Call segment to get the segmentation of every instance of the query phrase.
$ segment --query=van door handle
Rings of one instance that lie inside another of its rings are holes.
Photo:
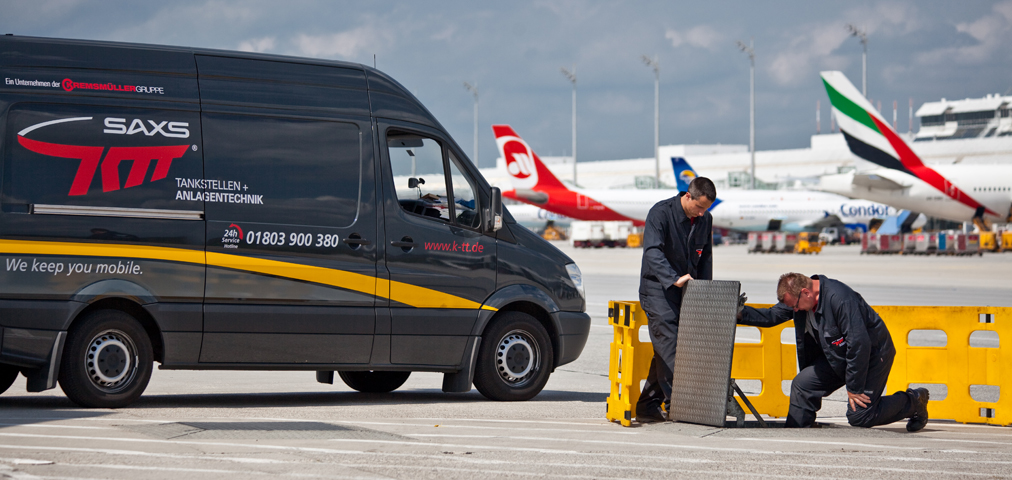
[[[399,241],[391,241],[390,244],[395,247],[399,247],[403,249],[408,250],[414,248],[416,244],[410,236],[405,236]]]
[[[372,242],[369,240],[361,238],[357,234],[353,234],[353,235],[349,237],[342,240],[345,244],[352,245],[370,245]]]

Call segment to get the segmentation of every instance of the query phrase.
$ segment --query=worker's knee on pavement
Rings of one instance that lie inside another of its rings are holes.
[[[874,417],[869,409],[860,408],[856,411],[852,410],[848,406],[847,417],[848,421],[851,426],[863,428],[869,428],[875,426]]]

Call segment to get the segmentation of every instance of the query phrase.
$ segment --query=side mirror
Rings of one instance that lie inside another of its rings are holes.
[[[502,196],[500,188],[496,187],[491,187],[490,193],[491,198],[488,216],[489,221],[488,230],[494,232],[500,230],[502,227],[503,209],[502,204]]]
[[[424,179],[412,177],[408,179],[408,187],[411,188],[416,188],[420,185],[425,183]]]

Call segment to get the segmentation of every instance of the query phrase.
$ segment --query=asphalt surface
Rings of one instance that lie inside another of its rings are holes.
[[[678,423],[623,426],[604,420],[609,350],[612,334],[606,318],[607,300],[635,299],[641,253],[637,250],[574,250],[562,246],[583,269],[593,324],[587,347],[579,360],[556,370],[543,393],[529,402],[487,402],[474,390],[465,394],[442,394],[440,374],[414,374],[402,388],[389,394],[359,394],[343,385],[318,384],[313,372],[216,372],[156,371],[143,398],[125,409],[80,409],[65,398],[59,388],[38,394],[26,394],[23,376],[0,399],[0,477],[24,479],[49,478],[213,478],[230,477],[365,478],[618,478],[753,477],[883,478],[896,476],[983,478],[1012,477],[1012,428],[933,421],[922,432],[907,434],[902,423],[865,430],[847,426],[840,392],[826,400],[819,419],[825,428],[807,430],[765,429],[725,429]],[[715,278],[741,280],[752,302],[773,302],[775,281],[782,272],[822,273],[849,283],[873,305],[979,305],[1012,306],[1012,253],[967,257],[865,257],[853,247],[833,247],[816,256],[748,255],[740,245],[715,248]],[[755,333],[744,329],[739,336],[746,340]]]

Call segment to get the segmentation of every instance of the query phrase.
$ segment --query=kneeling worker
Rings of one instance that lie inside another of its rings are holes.
[[[845,385],[848,398],[847,419],[852,426],[870,427],[892,423],[909,417],[906,427],[909,432],[921,430],[928,422],[927,403],[930,395],[926,389],[918,388],[883,396],[895,351],[889,332],[878,314],[854,291],[845,284],[822,275],[808,277],[798,273],[788,273],[781,276],[777,288],[778,303],[771,308],[757,309],[746,306],[739,314],[738,323],[758,327],[771,327],[793,319],[795,324],[798,360],[801,371],[792,382],[786,427],[812,427],[823,398]]]
[[[637,421],[641,423],[666,421],[666,413],[662,406],[670,403],[679,316],[683,287],[691,278],[712,280],[712,217],[708,211],[716,198],[715,185],[706,177],[697,177],[689,184],[688,191],[657,203],[650,210],[645,221],[643,241],[643,252],[639,293],[641,305],[648,318],[648,328],[654,352],[645,386],[637,404]]]

